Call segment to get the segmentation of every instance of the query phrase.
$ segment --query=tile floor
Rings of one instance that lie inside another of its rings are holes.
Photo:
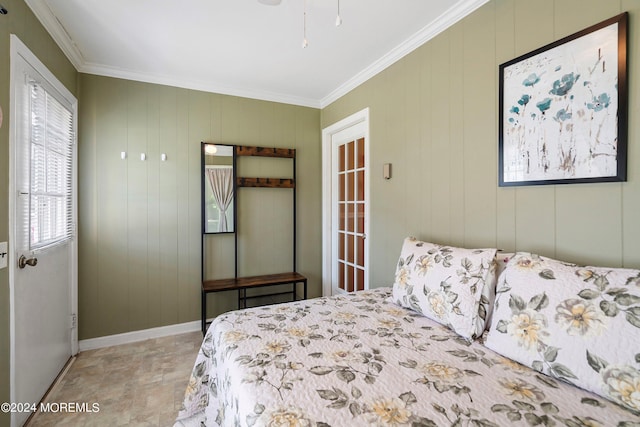
[[[66,402],[99,404],[99,412],[87,413],[41,413],[32,418],[27,427],[57,426],[172,426],[181,404],[186,386],[202,340],[201,331],[93,350],[80,353],[63,378],[46,401],[60,403]]]

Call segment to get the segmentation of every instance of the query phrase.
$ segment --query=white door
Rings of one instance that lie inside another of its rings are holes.
[[[368,257],[369,251],[367,238],[369,213],[368,118],[368,109],[325,129],[322,142],[327,145],[326,162],[323,172],[326,179],[330,179],[325,188],[326,192],[323,196],[326,206],[325,225],[325,270],[323,274],[323,281],[326,285],[325,294],[332,294],[357,291],[369,288],[368,268]]]
[[[12,110],[10,151],[11,207],[10,211],[11,237],[10,293],[11,319],[11,402],[38,403],[77,348],[77,330],[75,326],[77,252],[73,235],[76,211],[75,191],[76,161],[75,129],[76,125],[76,100],[13,34],[11,40],[11,102]],[[30,413],[13,413],[12,426],[22,425]]]

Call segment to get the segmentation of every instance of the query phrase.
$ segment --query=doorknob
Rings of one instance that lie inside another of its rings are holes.
[[[37,265],[38,260],[34,257],[30,258],[26,258],[24,255],[20,255],[18,262],[18,265],[20,269],[24,269],[27,265],[32,266],[32,267]]]

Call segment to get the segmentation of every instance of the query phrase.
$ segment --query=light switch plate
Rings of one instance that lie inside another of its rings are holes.
[[[383,177],[386,181],[387,180],[391,179],[391,163],[385,163],[383,166]]]
[[[6,268],[7,267],[8,255],[8,246],[7,242],[0,242],[0,269]]]

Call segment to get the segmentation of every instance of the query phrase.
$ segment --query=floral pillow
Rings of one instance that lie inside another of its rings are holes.
[[[505,269],[508,262],[515,253],[507,253],[498,249],[496,253],[495,260],[492,267],[495,268],[495,277],[492,283],[492,286],[485,286],[483,293],[483,297],[481,300],[481,309],[483,309],[486,314],[485,325],[485,332],[490,328],[493,311],[496,293],[495,294],[497,280]]]
[[[496,253],[496,278],[498,279],[499,277],[506,268],[506,266],[510,259],[515,255],[514,253],[504,252],[500,250]]]
[[[450,247],[419,241],[409,236],[404,241],[396,272],[392,298],[395,303],[414,310],[438,322],[446,325],[464,338],[471,340],[482,335],[484,329],[492,294],[495,290],[495,268],[494,261],[496,249],[478,249],[474,250]]]
[[[485,345],[499,353],[539,371],[591,391],[620,404],[636,412],[640,412],[640,271],[620,268],[581,267],[521,251],[513,256],[498,281],[494,313]]]

